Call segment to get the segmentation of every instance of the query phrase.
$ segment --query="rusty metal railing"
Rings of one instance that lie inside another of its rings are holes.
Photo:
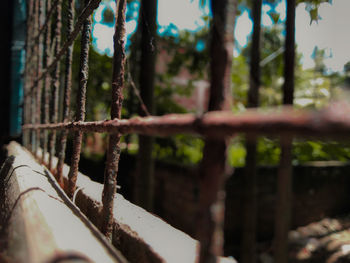
[[[74,132],[73,151],[68,178],[68,194],[71,198],[75,192],[83,132],[100,132],[109,134],[103,194],[103,223],[101,230],[106,236],[110,236],[113,216],[113,203],[115,194],[120,151],[119,142],[123,134],[133,133],[156,136],[169,136],[180,133],[195,134],[205,137],[205,146],[200,172],[200,186],[197,237],[201,243],[200,262],[211,262],[214,254],[218,255],[222,253],[222,242],[216,240],[215,229],[223,223],[220,209],[214,209],[218,199],[224,198],[222,187],[226,170],[225,160],[227,139],[241,132],[247,134],[249,154],[247,162],[251,168],[247,173],[248,186],[246,190],[248,194],[246,205],[246,217],[250,219],[245,228],[247,233],[244,239],[244,250],[242,254],[242,262],[254,262],[255,233],[256,193],[254,184],[256,160],[254,157],[256,149],[256,135],[280,136],[282,144],[282,153],[279,174],[279,195],[276,226],[275,257],[278,263],[287,262],[287,234],[289,229],[291,185],[291,143],[294,136],[349,137],[350,131],[350,117],[343,115],[344,111],[350,112],[348,104],[336,104],[320,112],[298,111],[288,107],[280,108],[268,113],[263,113],[253,108],[240,115],[230,113],[231,95],[231,67],[233,55],[233,32],[237,2],[233,0],[212,0],[211,5],[213,16],[211,48],[211,82],[208,112],[200,116],[190,114],[140,117],[125,120],[121,120],[124,81],[125,47],[125,22],[126,0],[116,1],[117,6],[114,41],[112,88],[111,120],[85,122],[85,110],[91,26],[91,16],[102,0],[85,0],[81,13],[74,19],[74,0],[27,0],[27,39],[26,52],[23,144],[33,152],[37,152],[39,146],[50,155],[48,166],[53,171],[52,157],[58,155],[56,175],[62,185],[62,169],[64,161],[67,137],[68,132]],[[285,83],[284,88],[284,104],[292,104],[294,84],[294,42],[295,0],[288,0]],[[73,44],[81,31],[79,82],[77,101],[77,110],[74,122],[69,119],[69,109],[72,78],[72,64]],[[258,107],[258,91],[260,76],[258,64],[251,64],[250,107]],[[67,16],[66,40],[62,45],[62,15]],[[61,85],[64,90],[64,103],[58,106],[58,93]],[[259,42],[260,26],[254,26],[254,40]],[[261,1],[255,1],[254,12],[261,15]],[[65,71],[60,73],[60,63],[65,55]],[[259,61],[259,50],[252,50],[252,57]],[[62,107],[63,117],[58,121],[58,107]],[[55,131],[62,131],[58,141]],[[260,23],[259,15],[254,23]],[[63,76],[64,84],[59,85]],[[62,9],[64,3],[68,8]]]

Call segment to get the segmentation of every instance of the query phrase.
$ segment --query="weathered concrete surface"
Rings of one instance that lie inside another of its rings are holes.
[[[17,143],[12,142],[7,146],[8,154],[15,156],[14,162],[9,172],[1,182],[4,193],[2,205],[6,199],[5,209],[7,209],[4,222],[8,233],[7,255],[16,262],[34,263],[49,262],[56,262],[57,258],[66,259],[71,258],[71,262],[126,262],[123,256],[111,246],[107,246],[101,241],[104,237],[100,236],[96,228],[92,227],[86,223],[86,218],[75,210],[71,208],[72,203],[68,204],[67,198],[62,191],[58,188],[53,177],[49,174],[45,173],[45,169],[34,160],[32,156]]]
[[[112,238],[112,242],[123,254],[130,262],[141,263],[147,262],[192,263],[196,262],[199,246],[198,241],[181,231],[173,227],[158,217],[133,204],[125,199],[122,195],[117,194],[114,203],[114,229]],[[101,212],[101,201],[103,185],[92,181],[85,175],[78,173],[77,184],[77,189],[74,200],[76,204],[80,209],[96,226],[100,226]],[[69,170],[69,166],[64,165],[63,170],[64,184],[67,185],[67,177]],[[218,258],[216,262],[229,263],[233,263],[236,261],[231,258]],[[54,166],[58,160],[54,159]],[[183,212],[179,211],[180,215]]]

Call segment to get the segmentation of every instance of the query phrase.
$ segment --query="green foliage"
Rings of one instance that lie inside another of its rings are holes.
[[[280,51],[283,44],[282,32],[283,28],[279,23],[268,28],[262,27],[262,38],[261,61],[269,58],[272,53],[276,55],[272,58],[261,67],[261,87],[259,91],[260,103],[260,107],[269,107],[275,105],[280,105],[282,100],[282,94],[281,87],[283,83],[283,53]],[[247,98],[247,94],[249,87],[249,60],[251,44],[244,48],[239,56],[234,59],[233,64],[233,68],[232,79],[234,88],[233,93],[236,105],[235,109],[241,109],[245,107]],[[297,63],[297,68],[301,68],[301,65]]]
[[[228,147],[228,153],[227,160],[230,166],[235,167],[243,167],[245,163],[246,151],[243,138],[241,137],[243,136],[238,136],[233,139],[232,140]]]
[[[106,9],[104,10],[102,15],[103,19],[103,23],[108,24],[109,24],[113,25],[115,20],[115,18],[113,10],[109,7],[108,8],[104,8]]]
[[[332,0],[297,0],[297,4],[304,3],[306,4],[306,9],[309,13],[310,17],[310,24],[314,21],[316,22],[321,18],[318,13],[318,9],[321,4],[324,3],[332,3]]]
[[[156,159],[168,162],[174,163],[191,164],[195,164],[199,162],[202,158],[202,152],[204,144],[202,139],[193,136],[185,135],[179,134],[181,135],[175,135],[171,141],[167,138],[156,138],[156,143],[154,146],[154,154]]]
[[[279,162],[280,152],[280,148],[278,142],[278,140],[265,137],[260,137],[257,141],[257,161],[259,165],[277,165]],[[231,142],[228,149],[228,161],[231,166],[236,167],[242,167],[245,165],[245,161],[246,153],[244,136],[241,135],[234,138]]]
[[[194,80],[208,79],[207,73],[209,60],[208,44],[208,36],[209,26],[197,32],[178,31],[174,26],[170,26],[158,39],[158,51],[167,52],[170,60],[165,71],[157,75],[155,90],[156,115],[162,115],[170,113],[187,113],[187,109],[177,103],[173,98],[191,96],[194,89]],[[295,73],[295,106],[299,108],[320,109],[327,106],[330,100],[340,94],[338,86],[344,81],[344,77],[336,73],[328,74],[324,64],[325,51],[316,49],[314,55],[315,69],[303,70],[301,62],[301,55],[297,53]],[[273,12],[268,12],[275,24],[270,27],[263,27],[262,35],[261,60],[267,59],[272,53],[276,55],[261,67],[260,105],[264,108],[281,105],[282,97],[281,89],[283,84],[283,52],[278,52],[284,45],[284,39],[283,34],[284,26],[281,22],[278,14]],[[87,120],[99,120],[109,118],[111,91],[110,81],[112,73],[112,60],[107,56],[98,54],[92,47],[90,51],[90,68],[87,95]],[[154,154],[157,159],[188,164],[196,164],[201,161],[204,142],[201,138],[185,135],[177,135],[170,138],[155,138]],[[350,142],[343,143],[297,140],[293,144],[293,164],[299,164],[319,160],[335,160],[346,161],[350,159]],[[234,106],[234,112],[244,112],[246,108],[247,96],[249,85],[249,53],[250,45],[247,45],[238,56],[234,58],[232,75]],[[278,139],[264,137],[258,139],[257,148],[257,160],[260,165],[277,165],[280,157],[280,148]],[[228,161],[231,166],[244,166],[246,152],[244,136],[239,135],[233,139],[228,148]],[[134,115],[139,104],[130,88],[127,80],[126,87],[130,90],[125,93],[123,116],[128,118]],[[311,22],[318,19],[318,6],[330,0],[300,0],[298,4],[304,2],[310,14]],[[137,86],[137,51],[131,46],[128,67]],[[79,62],[79,41],[76,41],[73,69],[73,91],[77,90]],[[128,136],[124,138],[129,152],[137,153],[137,141],[136,136]],[[173,80],[185,69],[190,73],[191,80],[180,84]],[[133,19],[138,7],[135,3],[139,1],[128,1],[128,10],[127,19]],[[104,14],[104,22],[109,23],[113,19],[107,11]],[[243,0],[238,4],[251,6],[251,1]],[[275,4],[280,1],[269,0],[269,4]],[[202,18],[209,24],[210,16]],[[350,73],[350,63],[344,68]],[[74,109],[75,101],[73,97],[72,102]],[[138,38],[135,33],[135,43]],[[200,4],[206,4],[204,0]]]
[[[175,76],[179,73],[181,68],[187,68],[193,76],[193,79],[205,78],[206,72],[209,59],[208,49],[207,44],[209,31],[207,26],[197,32],[181,31],[178,32],[178,36],[169,35],[168,36],[166,32],[159,40],[162,49],[163,47],[172,58],[172,59],[168,66],[167,70],[167,74]]]
[[[296,58],[295,79],[295,106],[299,108],[317,109],[321,109],[327,106],[331,99],[337,98],[337,94],[340,93],[339,86],[345,79],[338,73],[328,74],[324,62],[325,54],[324,50],[315,49],[313,57],[315,62],[315,69],[303,70],[301,62],[301,55],[297,54]],[[283,52],[276,53],[284,44],[284,39],[282,32],[284,25],[279,21],[279,17],[274,17],[275,24],[267,28],[263,26],[261,58],[263,60],[273,54],[277,54],[272,59],[262,66],[261,71],[260,104],[263,107],[268,107],[276,105],[281,105],[282,98],[283,72]],[[348,144],[330,142],[308,141],[298,141],[293,143],[293,163],[295,164],[318,160],[338,160],[345,161],[350,159]],[[250,44],[234,59],[232,78],[234,99],[235,105],[234,110],[237,112],[245,111],[248,88],[249,88],[249,56]],[[279,161],[280,149],[278,140],[267,138],[258,138],[257,153],[257,160],[260,165],[276,165]],[[229,147],[228,154],[228,160],[230,165],[235,166],[244,166],[246,152],[244,145],[244,137],[238,136],[232,142]],[[316,8],[322,1],[308,1],[308,5],[314,5]]]
[[[175,97],[186,97],[191,96],[194,89],[194,81],[205,77],[208,60],[208,51],[205,45],[208,32],[206,28],[195,33],[191,33],[186,31],[180,31],[177,37],[165,34],[158,39],[158,47],[167,52],[170,60],[164,73],[158,74],[155,88],[156,108],[156,115],[162,115],[172,113],[187,113],[188,109],[184,108],[175,101]],[[156,138],[154,149],[154,153],[157,159],[174,162],[178,162],[190,164],[197,163],[201,160],[202,155],[203,141],[202,139],[187,135],[176,135],[176,136],[165,138]],[[185,68],[191,75],[191,80],[185,83],[180,84],[174,80],[181,72]],[[204,42],[204,47],[198,51],[197,44],[198,42]]]
[[[293,143],[293,165],[303,164],[314,161],[328,161],[333,160],[346,162],[350,160],[350,142],[348,141],[339,142],[329,141],[315,141],[295,140]],[[259,165],[278,165],[280,157],[280,150],[279,140],[263,137],[258,139],[257,148],[257,161]],[[243,136],[237,136],[230,144],[228,151],[228,161],[231,166],[238,167],[243,167],[245,164],[245,159],[246,153]]]

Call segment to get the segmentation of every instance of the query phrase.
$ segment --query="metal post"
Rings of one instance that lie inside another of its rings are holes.
[[[120,119],[122,107],[124,82],[124,69],[126,56],[125,53],[125,24],[126,0],[120,0],[116,2],[117,7],[114,40],[113,73],[112,80],[112,96],[111,115],[111,119]],[[104,185],[102,199],[103,206],[102,213],[102,221],[101,230],[103,234],[110,238],[112,233],[113,211],[114,198],[116,191],[117,176],[120,153],[120,140],[121,134],[117,133],[118,134],[111,134],[109,138],[109,142],[107,154],[107,159],[104,177]]]
[[[291,213],[292,191],[292,136],[281,137],[281,158],[278,173],[278,182],[276,211],[274,247],[275,251],[275,262],[284,263],[288,263],[288,232],[290,227]],[[285,43],[284,68],[284,80],[285,80],[283,88],[283,103],[287,105],[292,105],[294,96],[294,77],[295,55],[295,12],[296,4],[295,0],[287,0],[286,38]]]
[[[76,121],[85,121],[85,112],[86,92],[88,77],[88,69],[89,49],[90,45],[91,23],[91,18],[90,16],[85,19],[83,25],[81,43],[80,65],[79,74],[79,88],[77,98],[77,106]],[[76,183],[81,150],[82,138],[83,134],[82,131],[77,131],[74,133],[73,146],[73,150],[70,169],[68,176],[68,196],[72,198],[76,187]],[[85,0],[86,6],[90,1]]]
[[[222,185],[226,171],[226,139],[206,139],[203,154],[203,159],[200,166],[199,175],[200,182],[198,215],[196,224],[197,228],[196,235],[200,243],[200,252],[198,262],[214,262],[215,258],[214,255],[221,255],[223,252],[223,235],[222,231],[224,208],[224,198],[225,194]],[[211,78],[210,93],[208,111],[219,110],[231,110],[232,99],[231,84],[231,71],[233,54],[234,38],[234,24],[237,5],[237,1],[233,0],[225,0],[219,1],[211,0],[211,6],[213,17],[212,21],[210,54],[211,60],[210,64]]]
[[[243,200],[244,206],[242,235],[243,233],[242,246],[242,252],[241,259],[242,263],[256,263],[256,234],[257,200],[257,175],[256,171],[257,163],[256,153],[257,145],[257,136],[247,136],[246,137],[246,153],[247,151],[245,169],[244,192]],[[257,0],[253,2],[252,12],[254,25],[253,32],[252,43],[250,53],[250,87],[248,93],[248,108],[258,107],[259,103],[260,71],[260,46],[261,24],[261,18],[262,0]]]
[[[63,117],[63,122],[69,122],[70,100],[71,91],[72,77],[72,70],[73,48],[73,44],[69,46],[66,57],[65,68],[65,73],[64,94]],[[62,173],[65,156],[66,145],[68,130],[64,130],[61,132],[60,145],[60,149],[58,154],[57,175],[57,179],[61,186],[63,185],[63,180]],[[68,35],[72,33],[73,29],[74,15],[74,0],[69,0],[68,12],[68,16],[67,27]]]
[[[46,28],[45,33],[44,54],[45,58],[44,65],[45,69],[51,62],[51,28],[51,22],[49,16],[49,10],[51,10],[51,0],[47,0],[46,3],[46,18],[48,22],[48,26]],[[50,120],[50,115],[49,107],[50,101],[51,85],[50,76],[48,73],[45,77],[44,82],[44,123],[48,124]],[[42,162],[45,162],[45,156],[48,151],[48,131],[44,129],[43,143],[43,147]]]
[[[59,59],[55,66],[55,69],[53,73],[52,83],[53,91],[52,89],[51,106],[51,123],[58,123],[58,111],[59,89],[59,84],[60,64]],[[56,57],[60,49],[61,40],[62,6],[62,0],[59,0],[57,3],[56,11],[55,15],[56,17],[54,33],[54,45],[55,43],[54,56]],[[51,170],[53,167],[53,158],[55,154],[56,150],[56,131],[52,131],[50,135],[49,144],[49,159],[48,168]]]

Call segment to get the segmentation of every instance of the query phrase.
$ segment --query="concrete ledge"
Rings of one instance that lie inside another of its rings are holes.
[[[147,262],[192,263],[196,262],[199,248],[199,242],[183,232],[173,227],[158,217],[149,213],[143,209],[126,200],[122,195],[117,194],[114,204],[114,229],[112,238],[112,242],[115,247],[121,251],[128,261],[138,263],[142,262],[149,263]],[[100,226],[100,221],[101,201],[103,186],[102,184],[94,182],[84,175],[79,172],[77,180],[77,189],[74,200],[76,204],[80,209],[96,226]],[[65,165],[63,166],[64,185],[66,185],[69,170],[69,166]],[[229,263],[237,262],[233,259],[219,257],[216,262]],[[54,158],[54,168],[58,159]],[[44,160],[48,160],[47,155]]]
[[[7,254],[17,262],[33,263],[50,262],[59,262],[56,260],[69,260],[67,262],[126,262],[125,258],[112,246],[108,242],[77,208],[72,204],[64,193],[58,186],[54,178],[40,165],[34,160],[32,156],[17,143],[12,142],[7,146],[8,154],[15,157],[8,170],[1,174],[2,194],[1,206],[7,212],[2,214],[8,235]]]

